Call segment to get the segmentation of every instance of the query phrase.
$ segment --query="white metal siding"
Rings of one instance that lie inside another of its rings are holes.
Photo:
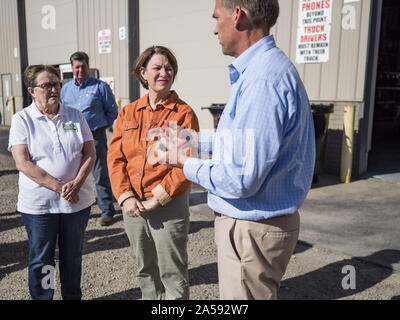
[[[330,46],[330,59],[328,63],[310,64],[295,64],[305,84],[310,100],[315,101],[354,102],[364,101],[364,91],[369,29],[371,4],[370,0],[364,0],[347,4],[353,6],[356,10],[356,30],[346,30],[342,28],[342,9],[344,5],[343,0],[331,0],[333,5],[332,10],[332,24]],[[272,29],[272,33],[276,36],[277,44],[295,63],[296,51],[296,42],[299,4],[299,0],[280,0],[281,13],[276,26]]]
[[[174,87],[180,96],[194,108],[199,117],[202,128],[212,128],[212,118],[207,110],[201,110],[200,106],[207,106],[213,103],[225,103],[229,93],[229,84],[227,66],[233,59],[222,55],[217,37],[212,34],[216,22],[211,18],[213,12],[215,1],[182,0],[140,0],[140,50],[142,51],[150,45],[159,44],[169,47],[173,50],[177,57],[180,70]],[[343,0],[333,0],[331,37],[330,48],[330,61],[322,64],[295,64],[305,84],[310,100],[315,101],[352,102],[363,101],[365,72],[367,54],[369,19],[371,6],[370,1],[364,0],[349,4],[355,7],[357,16],[356,30],[342,30],[342,16]],[[280,0],[281,13],[277,24],[272,30],[278,45],[290,58],[294,63],[296,54],[296,45],[299,1],[295,0]],[[141,94],[146,93],[142,88]]]
[[[1,23],[0,42],[0,74],[11,74],[12,80],[11,87],[11,94],[16,97],[16,107],[17,111],[22,109],[21,82],[22,80],[20,69],[20,53],[18,31],[18,20],[17,1],[13,0],[2,0],[0,3],[0,19]],[[2,89],[2,84],[0,79],[0,111],[5,122],[6,125],[10,125],[11,119],[10,113],[3,104]],[[16,48],[17,56],[13,55]]]
[[[76,7],[76,0],[25,0],[26,12],[27,44],[28,46],[28,61],[30,65],[35,64],[52,64],[56,65],[65,63],[69,61],[69,53],[76,51],[77,46]],[[48,15],[42,12],[43,7],[49,5],[55,7],[55,18],[56,24],[55,29],[47,29],[43,28],[42,20]]]
[[[90,67],[99,69],[100,77],[114,77],[114,93],[117,98],[121,98],[124,104],[129,103],[129,82],[128,39],[128,0],[77,0],[77,19],[78,41],[78,50],[84,51],[90,56]],[[111,53],[103,54],[98,54],[98,32],[104,29],[110,29],[112,34],[111,43]],[[119,27],[126,27],[126,40],[119,40]]]
[[[177,57],[179,69],[177,78],[173,87],[181,98],[193,108],[199,119],[201,129],[211,129],[213,125],[212,116],[208,110],[201,110],[201,107],[209,106],[213,103],[226,103],[229,95],[229,79],[227,66],[234,60],[230,57],[223,56],[217,37],[213,35],[215,21],[212,17],[215,2],[211,0],[202,1],[196,0],[141,0],[139,4],[140,12],[140,52],[144,51],[148,47],[154,45],[163,45],[169,47]],[[142,96],[147,91],[142,88],[141,92]]]

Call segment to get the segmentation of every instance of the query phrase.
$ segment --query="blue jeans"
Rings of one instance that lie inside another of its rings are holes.
[[[112,192],[107,166],[107,153],[108,149],[107,144],[106,129],[102,128],[92,132],[97,156],[95,164],[92,171],[94,178],[96,186],[97,198],[97,203],[102,212],[101,217],[113,217],[115,213],[113,202],[114,198]]]
[[[61,292],[63,300],[80,300],[82,296],[80,285],[81,278],[82,252],[84,237],[84,233],[87,226],[90,213],[90,207],[78,212],[69,214],[43,214],[39,215],[20,213],[28,235],[29,241],[29,264],[28,279],[30,295],[33,300],[52,300],[54,293],[54,286],[49,285],[49,279],[51,275],[50,269],[54,270],[55,264],[54,258],[57,238],[58,238],[59,256],[59,266],[61,286]]]

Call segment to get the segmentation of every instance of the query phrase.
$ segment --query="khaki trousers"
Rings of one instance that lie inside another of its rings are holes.
[[[163,207],[160,207],[153,211],[146,213],[139,217],[128,217],[123,210],[123,215],[125,230],[130,242],[132,250],[132,254],[136,257],[138,271],[137,275],[142,293],[142,300],[160,300],[164,288],[166,293],[165,298],[168,300],[189,299],[188,259],[187,252],[187,247],[189,227],[189,218],[188,191]]]
[[[224,216],[216,217],[215,224],[215,239],[217,248],[220,300],[276,300],[279,286],[297,242],[299,233],[300,219],[299,212],[292,214],[259,221],[251,221],[234,219]]]

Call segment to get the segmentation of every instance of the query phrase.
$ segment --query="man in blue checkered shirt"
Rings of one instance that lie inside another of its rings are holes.
[[[215,236],[218,253],[218,274],[221,299],[276,299],[280,283],[298,240],[300,221],[299,210],[311,186],[315,159],[315,138],[312,114],[306,91],[295,67],[281,50],[277,48],[270,30],[277,20],[279,13],[278,0],[217,0],[213,16],[217,22],[214,34],[218,36],[224,54],[237,58],[229,67],[231,85],[230,96],[221,117],[215,134],[201,133],[199,137],[199,150],[212,149],[212,159],[206,160],[186,156],[184,152],[178,152],[177,166],[182,167],[187,179],[201,185],[208,190],[208,205],[216,213]],[[171,159],[170,153],[160,153],[160,158]]]

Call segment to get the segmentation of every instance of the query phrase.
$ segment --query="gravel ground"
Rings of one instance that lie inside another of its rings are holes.
[[[383,267],[303,242],[299,241],[295,253],[292,257],[279,292],[279,299],[285,300],[292,299],[300,300],[337,299],[361,300],[380,299],[387,300],[400,298],[400,274]],[[136,277],[135,259],[131,256],[128,239],[124,232],[123,223],[120,208],[116,205],[117,212],[115,224],[105,228],[99,225],[100,212],[97,206],[93,206],[91,216],[86,232],[83,259],[82,289],[84,300],[101,299],[113,300],[140,299],[141,295]],[[17,184],[18,176],[11,158],[4,148],[4,132],[0,131],[0,300],[29,300],[27,273],[28,242],[26,233],[20,217],[15,211],[18,188]],[[214,242],[213,215],[206,203],[206,192],[197,186],[193,186],[190,198],[191,222],[188,249],[191,300],[215,300],[219,298],[217,275],[216,250]],[[347,265],[353,265],[357,272],[355,289],[344,290],[341,285],[343,277],[342,268]],[[61,300],[59,279],[56,275],[55,300]]]

